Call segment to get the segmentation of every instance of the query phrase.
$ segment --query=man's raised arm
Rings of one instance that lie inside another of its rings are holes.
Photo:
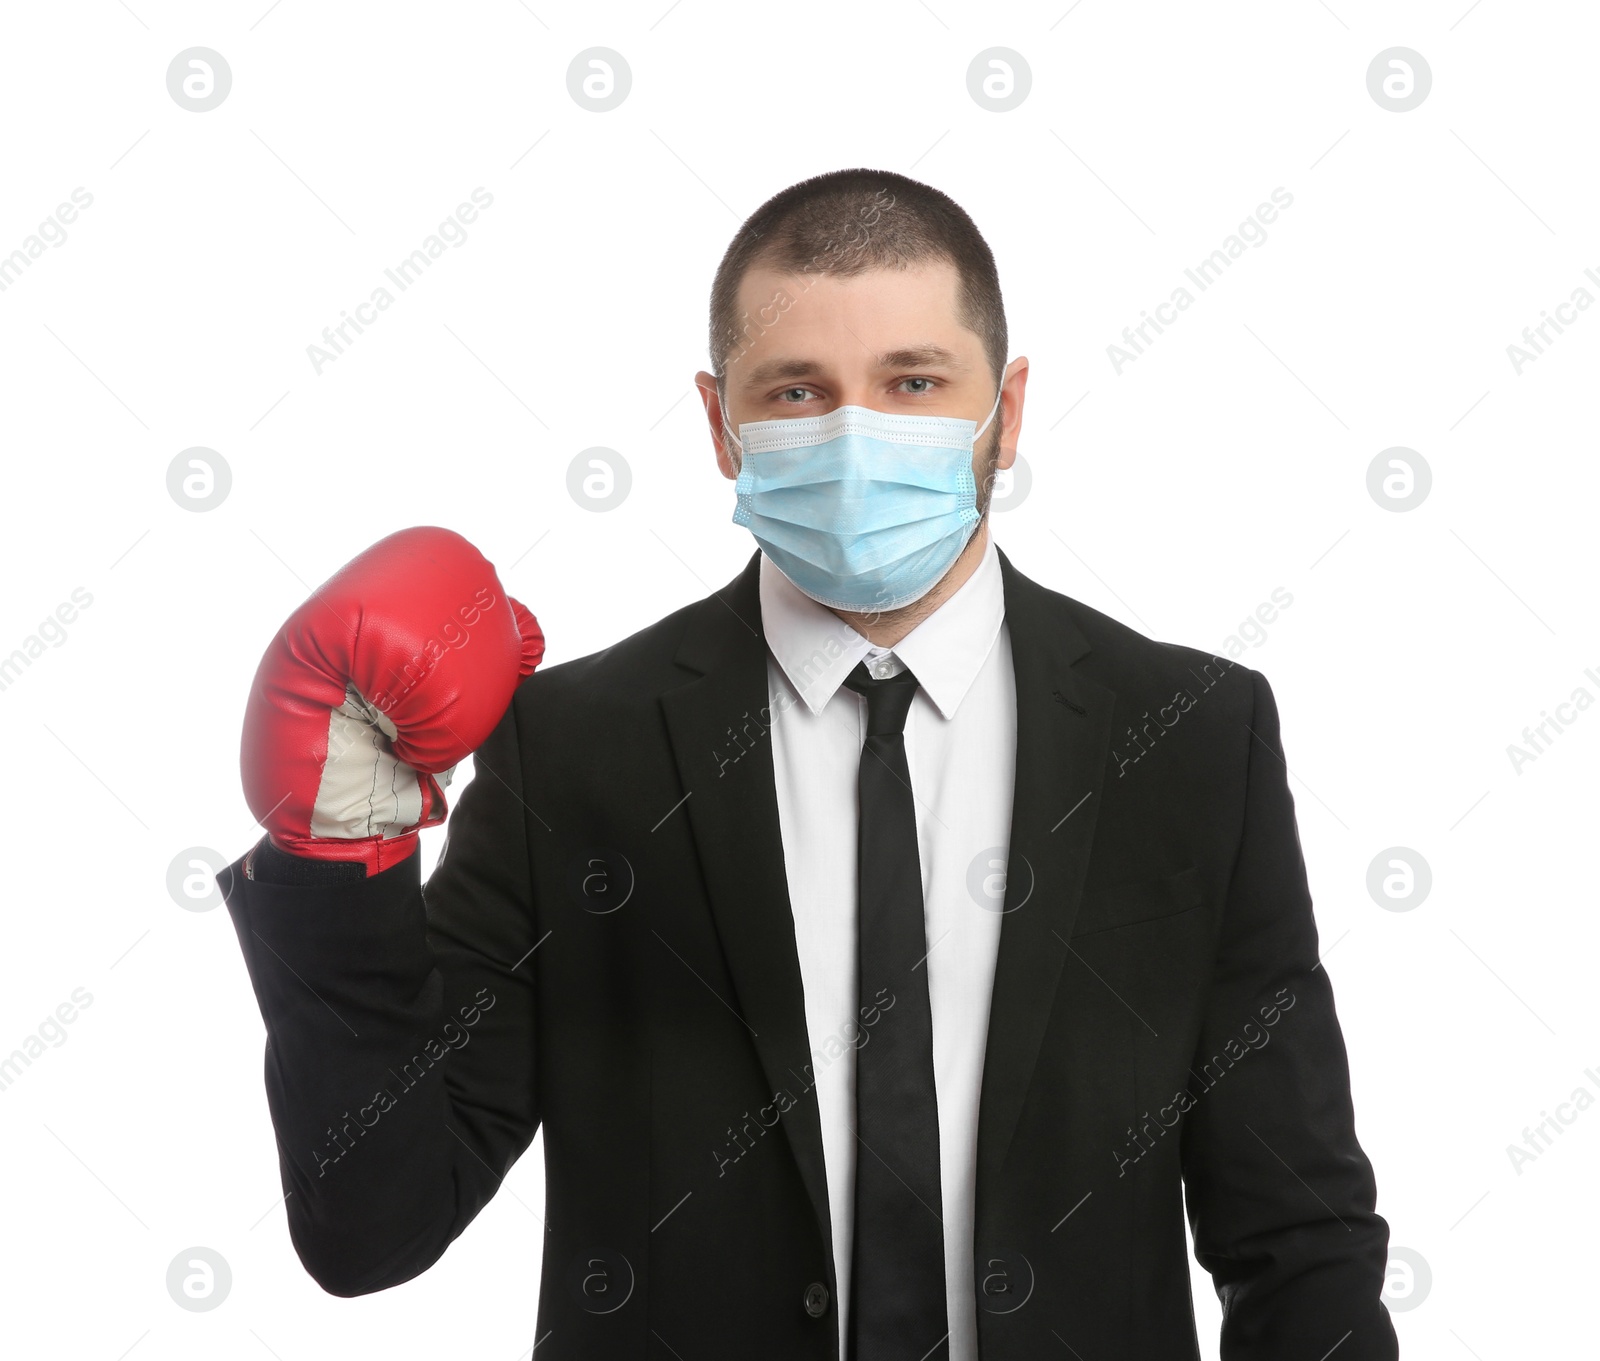
[[[384,540],[337,574],[291,617],[262,660],[246,716],[242,763],[248,801],[270,835],[218,877],[267,1029],[265,1076],[292,1241],[307,1271],[330,1293],[355,1296],[402,1283],[429,1267],[485,1204],[538,1129],[532,931],[518,734],[510,696],[542,656],[542,637],[531,615],[504,596],[491,568],[466,541],[440,530],[409,530]],[[441,776],[475,748],[477,773],[452,817],[446,849],[425,890],[420,884],[415,830],[444,818]]]

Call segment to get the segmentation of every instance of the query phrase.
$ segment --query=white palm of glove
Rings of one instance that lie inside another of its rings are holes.
[[[347,686],[345,703],[330,711],[327,750],[309,829],[313,836],[342,839],[398,836],[419,824],[430,807],[429,781],[394,755],[392,744],[398,733],[390,719],[363,697],[353,686]],[[434,777],[440,787],[449,787],[455,766]]]

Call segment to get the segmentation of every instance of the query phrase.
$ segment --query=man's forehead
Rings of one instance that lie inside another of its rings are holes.
[[[753,325],[746,328],[744,346],[729,375],[743,386],[826,376],[844,362],[880,370],[935,367],[958,373],[973,368],[978,341],[957,318],[957,271],[950,261],[934,258],[906,267],[869,269],[855,275],[807,274],[754,264],[741,282],[741,310]],[[840,351],[838,331],[848,332],[849,354]]]
[[[740,302],[747,308],[764,306],[780,292],[797,302],[816,289],[880,294],[893,293],[926,298],[931,290],[954,294],[960,277],[953,262],[942,257],[933,256],[903,265],[886,265],[845,273],[820,268],[815,270],[785,268],[758,260],[750,265],[740,283]]]

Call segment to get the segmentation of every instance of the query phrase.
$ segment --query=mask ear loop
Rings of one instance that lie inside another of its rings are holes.
[[[981,436],[992,420],[999,406],[1003,390],[1003,383],[997,392],[994,404],[990,412],[983,422],[974,433],[974,442]]]
[[[730,423],[724,399],[719,387],[719,407],[723,421],[724,433],[730,437],[737,447],[742,458],[743,453],[742,442]]]

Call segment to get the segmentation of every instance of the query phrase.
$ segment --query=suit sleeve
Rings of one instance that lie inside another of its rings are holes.
[[[1249,743],[1244,816],[1225,905],[1211,987],[1192,1068],[1182,1150],[1187,1206],[1198,1261],[1211,1275],[1223,1307],[1222,1361],[1318,1361],[1332,1350],[1338,1361],[1394,1361],[1399,1345],[1382,1299],[1389,1226],[1375,1211],[1375,1176],[1355,1134],[1347,1056],[1326,968],[1318,966],[1318,940],[1271,687],[1252,670],[1253,714],[1241,739]]]
[[[424,889],[415,854],[389,870],[359,881],[317,885],[265,883],[246,877],[243,858],[218,876],[267,1032],[264,1075],[293,1245],[308,1273],[331,1294],[352,1297],[403,1283],[427,1269],[472,1220],[534,1137],[539,1121],[535,1060],[534,916],[529,880],[515,705],[475,755],[475,774],[450,816],[445,848]]]

